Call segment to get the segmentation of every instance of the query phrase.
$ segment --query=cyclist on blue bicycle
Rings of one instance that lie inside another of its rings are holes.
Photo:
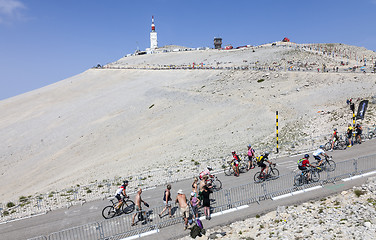
[[[323,159],[321,159],[320,155],[328,157],[328,156],[323,149],[324,149],[324,147],[322,144],[317,150],[313,152],[313,155],[314,157],[318,162],[317,166],[319,166],[323,163]]]

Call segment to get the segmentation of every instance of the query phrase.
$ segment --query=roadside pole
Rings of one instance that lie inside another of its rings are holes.
[[[277,143],[276,148],[276,152],[278,155],[279,151],[279,146],[278,131],[278,111],[276,111],[276,143]]]

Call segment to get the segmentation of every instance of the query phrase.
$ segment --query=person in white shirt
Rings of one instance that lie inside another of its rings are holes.
[[[321,154],[321,156],[325,156],[328,157],[328,156],[323,149],[324,149],[324,147],[322,144],[317,150],[313,152],[313,154],[314,158],[318,161],[318,165],[316,166],[320,166],[322,164],[323,160],[320,156]]]

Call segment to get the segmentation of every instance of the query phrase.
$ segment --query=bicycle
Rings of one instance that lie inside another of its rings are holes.
[[[110,200],[111,204],[111,205],[105,207],[102,211],[102,215],[105,219],[109,219],[115,217],[113,216],[119,215],[122,213],[127,214],[133,212],[135,209],[135,204],[131,199],[130,201],[129,196],[126,197],[122,196],[122,201],[121,205],[117,208],[116,207],[118,203],[117,198],[115,201],[115,197],[107,198]]]
[[[335,141],[333,146],[333,150],[345,150],[347,147],[347,145],[345,141],[341,139],[340,139],[336,141]],[[324,147],[325,150],[328,151],[332,149],[332,144],[333,140],[331,140],[325,144]]]
[[[336,163],[332,160],[332,156],[325,156],[325,158],[322,163],[319,167],[320,167],[320,171],[326,170],[324,171],[330,172],[334,171],[336,167]],[[317,161],[318,162],[322,160],[316,159],[318,158],[314,157]]]
[[[231,161],[227,161],[228,167],[224,166],[224,172],[226,176],[236,175],[235,174],[234,167],[234,163]],[[238,164],[239,168],[239,175],[241,171],[242,172],[243,172],[245,171],[241,170],[241,165],[243,169],[245,166],[245,170],[247,167],[243,162],[245,161],[240,161],[239,166]]]
[[[311,166],[311,168],[307,170],[303,171],[299,174],[297,174],[294,178],[294,186],[302,186],[303,184],[307,184],[311,182],[317,182],[321,179],[320,178],[319,170],[322,168]],[[308,173],[310,173],[310,177],[308,179]]]
[[[376,137],[376,125],[374,124],[372,128],[374,129],[372,130],[373,129],[369,130],[368,135],[368,139],[372,139],[372,138]]]
[[[207,181],[208,186],[212,186],[212,190],[215,191],[220,191],[218,190],[222,189],[222,182],[216,177],[218,176],[210,175]]]
[[[269,165],[269,172],[267,175],[264,171],[263,173],[263,170],[255,173],[254,178],[254,182],[259,183],[257,182],[262,182],[269,179],[270,180],[271,180],[275,179],[279,177],[279,171],[276,167],[275,169],[276,164],[274,163],[270,164]]]

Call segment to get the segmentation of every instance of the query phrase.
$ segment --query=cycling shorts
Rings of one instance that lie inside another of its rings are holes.
[[[302,166],[298,166],[299,170],[303,171],[307,171],[307,167]]]
[[[115,197],[119,202],[121,199],[121,195],[120,194],[116,194]]]
[[[235,167],[236,166],[240,165],[239,164],[239,163],[236,159],[234,162]]]
[[[266,164],[262,162],[257,165],[262,168],[266,168]]]
[[[321,157],[319,155],[315,156],[314,154],[314,158],[318,161],[321,161]]]

